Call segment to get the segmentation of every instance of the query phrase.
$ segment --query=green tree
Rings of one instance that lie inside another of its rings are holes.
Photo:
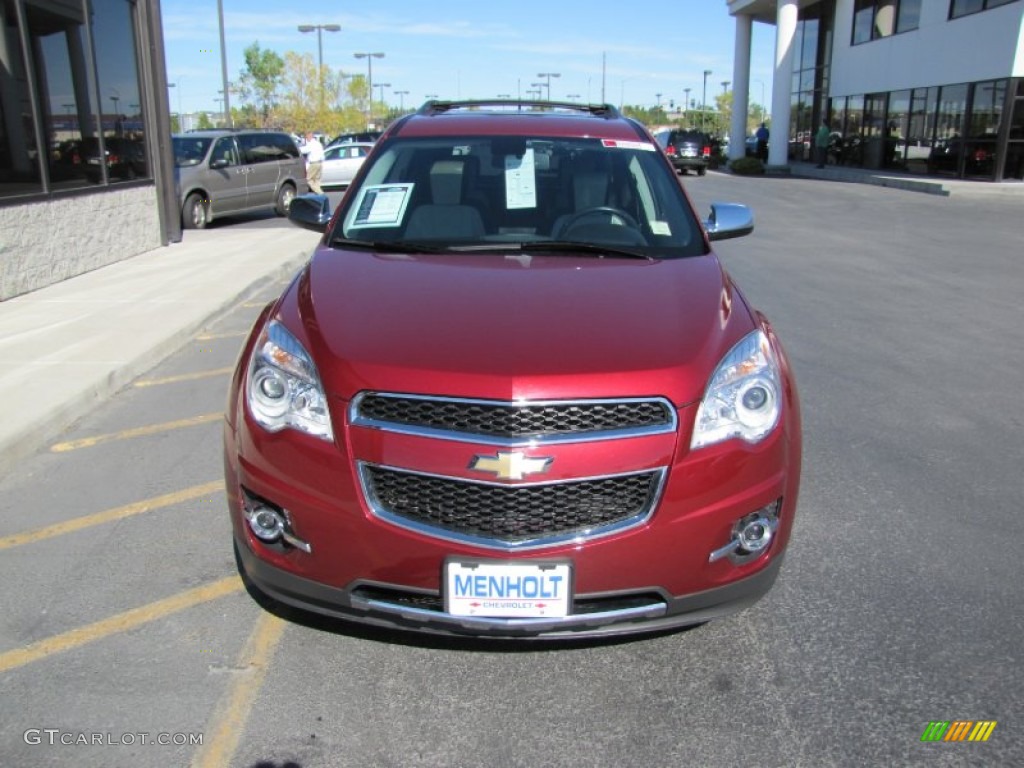
[[[281,80],[279,106],[277,112],[280,128],[299,133],[311,130],[331,135],[356,129],[363,124],[363,116],[346,98],[345,75],[340,71],[324,66],[318,76],[316,64],[311,54],[301,55],[287,51]],[[320,87],[321,81],[323,85],[322,93]]]
[[[245,68],[240,75],[239,84],[239,92],[243,99],[255,105],[261,118],[262,125],[266,126],[270,121],[272,110],[276,102],[278,90],[285,65],[284,60],[272,50],[261,49],[258,41],[244,49]]]
[[[717,113],[714,117],[714,129],[709,132],[723,136],[728,134],[731,123],[733,100],[733,91],[728,91],[724,93],[716,95],[715,100],[717,108]]]

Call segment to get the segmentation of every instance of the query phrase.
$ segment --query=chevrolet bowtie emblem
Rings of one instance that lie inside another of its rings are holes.
[[[499,479],[508,480],[520,480],[528,475],[545,472],[553,461],[553,457],[527,457],[523,452],[505,452],[499,451],[496,456],[490,456],[476,455],[468,468],[495,474]]]

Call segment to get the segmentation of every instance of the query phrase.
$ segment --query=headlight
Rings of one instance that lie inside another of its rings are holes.
[[[248,371],[247,388],[247,402],[253,418],[268,431],[275,432],[285,428],[293,428],[329,441],[334,440],[325,393],[312,359],[296,338],[279,321],[271,321],[263,330],[253,352]]]
[[[738,436],[751,443],[761,440],[772,431],[778,422],[780,411],[781,377],[779,367],[767,337],[759,330],[747,335],[723,358],[712,377],[697,414],[691,445],[692,450]]]

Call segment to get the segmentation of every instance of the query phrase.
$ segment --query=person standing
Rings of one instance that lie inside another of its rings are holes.
[[[768,159],[768,143],[770,134],[765,122],[762,122],[757,130],[755,134],[757,141],[757,157],[766,163]]]
[[[310,191],[316,194],[324,194],[320,182],[322,175],[322,168],[324,157],[324,147],[312,132],[306,132],[305,142],[299,151],[306,157],[306,169],[307,181]]]
[[[828,121],[823,119],[821,124],[815,136],[815,151],[817,163],[817,168],[824,168],[827,160],[827,154],[830,141],[831,133]]]

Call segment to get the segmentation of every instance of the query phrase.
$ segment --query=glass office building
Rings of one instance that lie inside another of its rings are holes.
[[[157,181],[167,176],[155,136],[170,133],[153,127],[168,124],[165,80],[158,0],[0,0],[0,267],[0,300],[165,244],[175,231],[163,214]],[[57,239],[78,230],[82,238]]]
[[[777,57],[772,108],[774,134],[788,127],[788,146],[776,148],[768,163],[810,161],[813,153],[813,135],[824,118],[833,130],[828,162],[850,166],[936,176],[995,181],[1024,180],[1024,70],[1024,0],[820,0],[814,3],[791,0],[732,0],[728,8],[737,21],[737,44],[743,44],[742,30],[757,20],[777,26],[777,49],[789,52]],[[740,50],[736,66],[745,64]]]

